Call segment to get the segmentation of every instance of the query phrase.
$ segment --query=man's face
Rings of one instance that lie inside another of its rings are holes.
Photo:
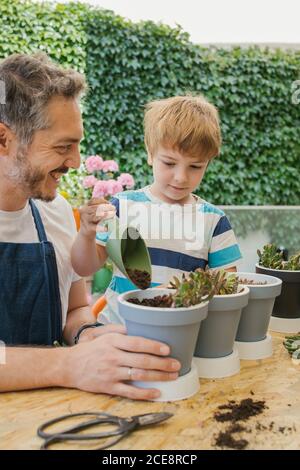
[[[148,162],[153,168],[154,183],[153,187],[160,198],[166,202],[171,203],[184,204],[192,202],[191,193],[196,189],[201,182],[207,167],[208,161],[204,160],[199,157],[191,157],[173,149],[160,146],[152,159],[148,156]]]
[[[55,97],[50,100],[46,110],[49,122],[49,127],[44,130],[36,131],[30,145],[26,147],[17,144],[14,156],[8,169],[7,176],[24,194],[28,198],[30,197],[47,201],[51,201],[56,197],[56,193],[59,183],[60,177],[71,168],[78,168],[80,164],[80,160],[79,143],[83,136],[83,129],[81,115],[78,103],[73,99],[66,99],[62,97]]]

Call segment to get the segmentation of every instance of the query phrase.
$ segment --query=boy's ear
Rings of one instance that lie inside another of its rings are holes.
[[[147,155],[148,155],[147,159],[148,165],[152,166],[152,160],[153,162],[152,157],[149,151],[147,151]]]

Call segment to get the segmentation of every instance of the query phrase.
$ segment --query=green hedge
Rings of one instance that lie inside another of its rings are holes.
[[[134,174],[140,186],[151,180],[151,173],[146,163],[142,128],[143,108],[146,102],[155,98],[164,97],[191,91],[205,94],[219,109],[222,123],[223,143],[221,156],[210,167],[198,194],[216,204],[300,204],[300,106],[292,103],[292,82],[300,78],[300,52],[270,51],[257,48],[225,50],[221,49],[205,49],[190,42],[187,34],[180,29],[148,22],[132,23],[109,11],[97,9],[80,4],[55,5],[49,3],[35,4],[18,0],[0,0],[0,58],[17,51],[28,52],[38,49],[44,50],[53,58],[63,64],[70,65],[86,73],[91,91],[85,102],[84,111],[86,136],[83,145],[83,154],[99,153],[119,160],[122,170]]]

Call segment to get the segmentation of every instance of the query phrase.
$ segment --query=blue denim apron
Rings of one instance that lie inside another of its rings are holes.
[[[54,341],[62,341],[62,314],[56,258],[53,244],[48,241],[39,211],[33,201],[29,201],[39,240],[37,243],[16,243],[0,242],[0,339],[8,345],[52,345]]]

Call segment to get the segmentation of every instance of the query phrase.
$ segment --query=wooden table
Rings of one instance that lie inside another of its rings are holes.
[[[39,449],[42,441],[36,434],[37,427],[45,421],[63,414],[86,411],[103,411],[122,416],[128,416],[150,412],[165,411],[174,413],[173,417],[168,421],[159,425],[138,430],[122,439],[113,449],[177,450],[216,449],[215,442],[216,435],[227,428],[229,424],[217,422],[214,418],[214,413],[220,405],[232,400],[239,401],[246,398],[257,400],[265,400],[268,407],[261,415],[249,419],[245,424],[247,431],[235,436],[249,440],[248,449],[300,449],[300,367],[294,364],[282,344],[283,335],[273,334],[274,353],[272,358],[256,361],[241,361],[241,373],[230,378],[214,380],[201,380],[200,391],[193,397],[184,401],[161,403],[133,401],[116,397],[87,393],[76,390],[60,389],[52,389],[0,394],[0,449]],[[77,443],[71,446],[64,443],[55,446],[55,448],[92,448],[92,445]]]

